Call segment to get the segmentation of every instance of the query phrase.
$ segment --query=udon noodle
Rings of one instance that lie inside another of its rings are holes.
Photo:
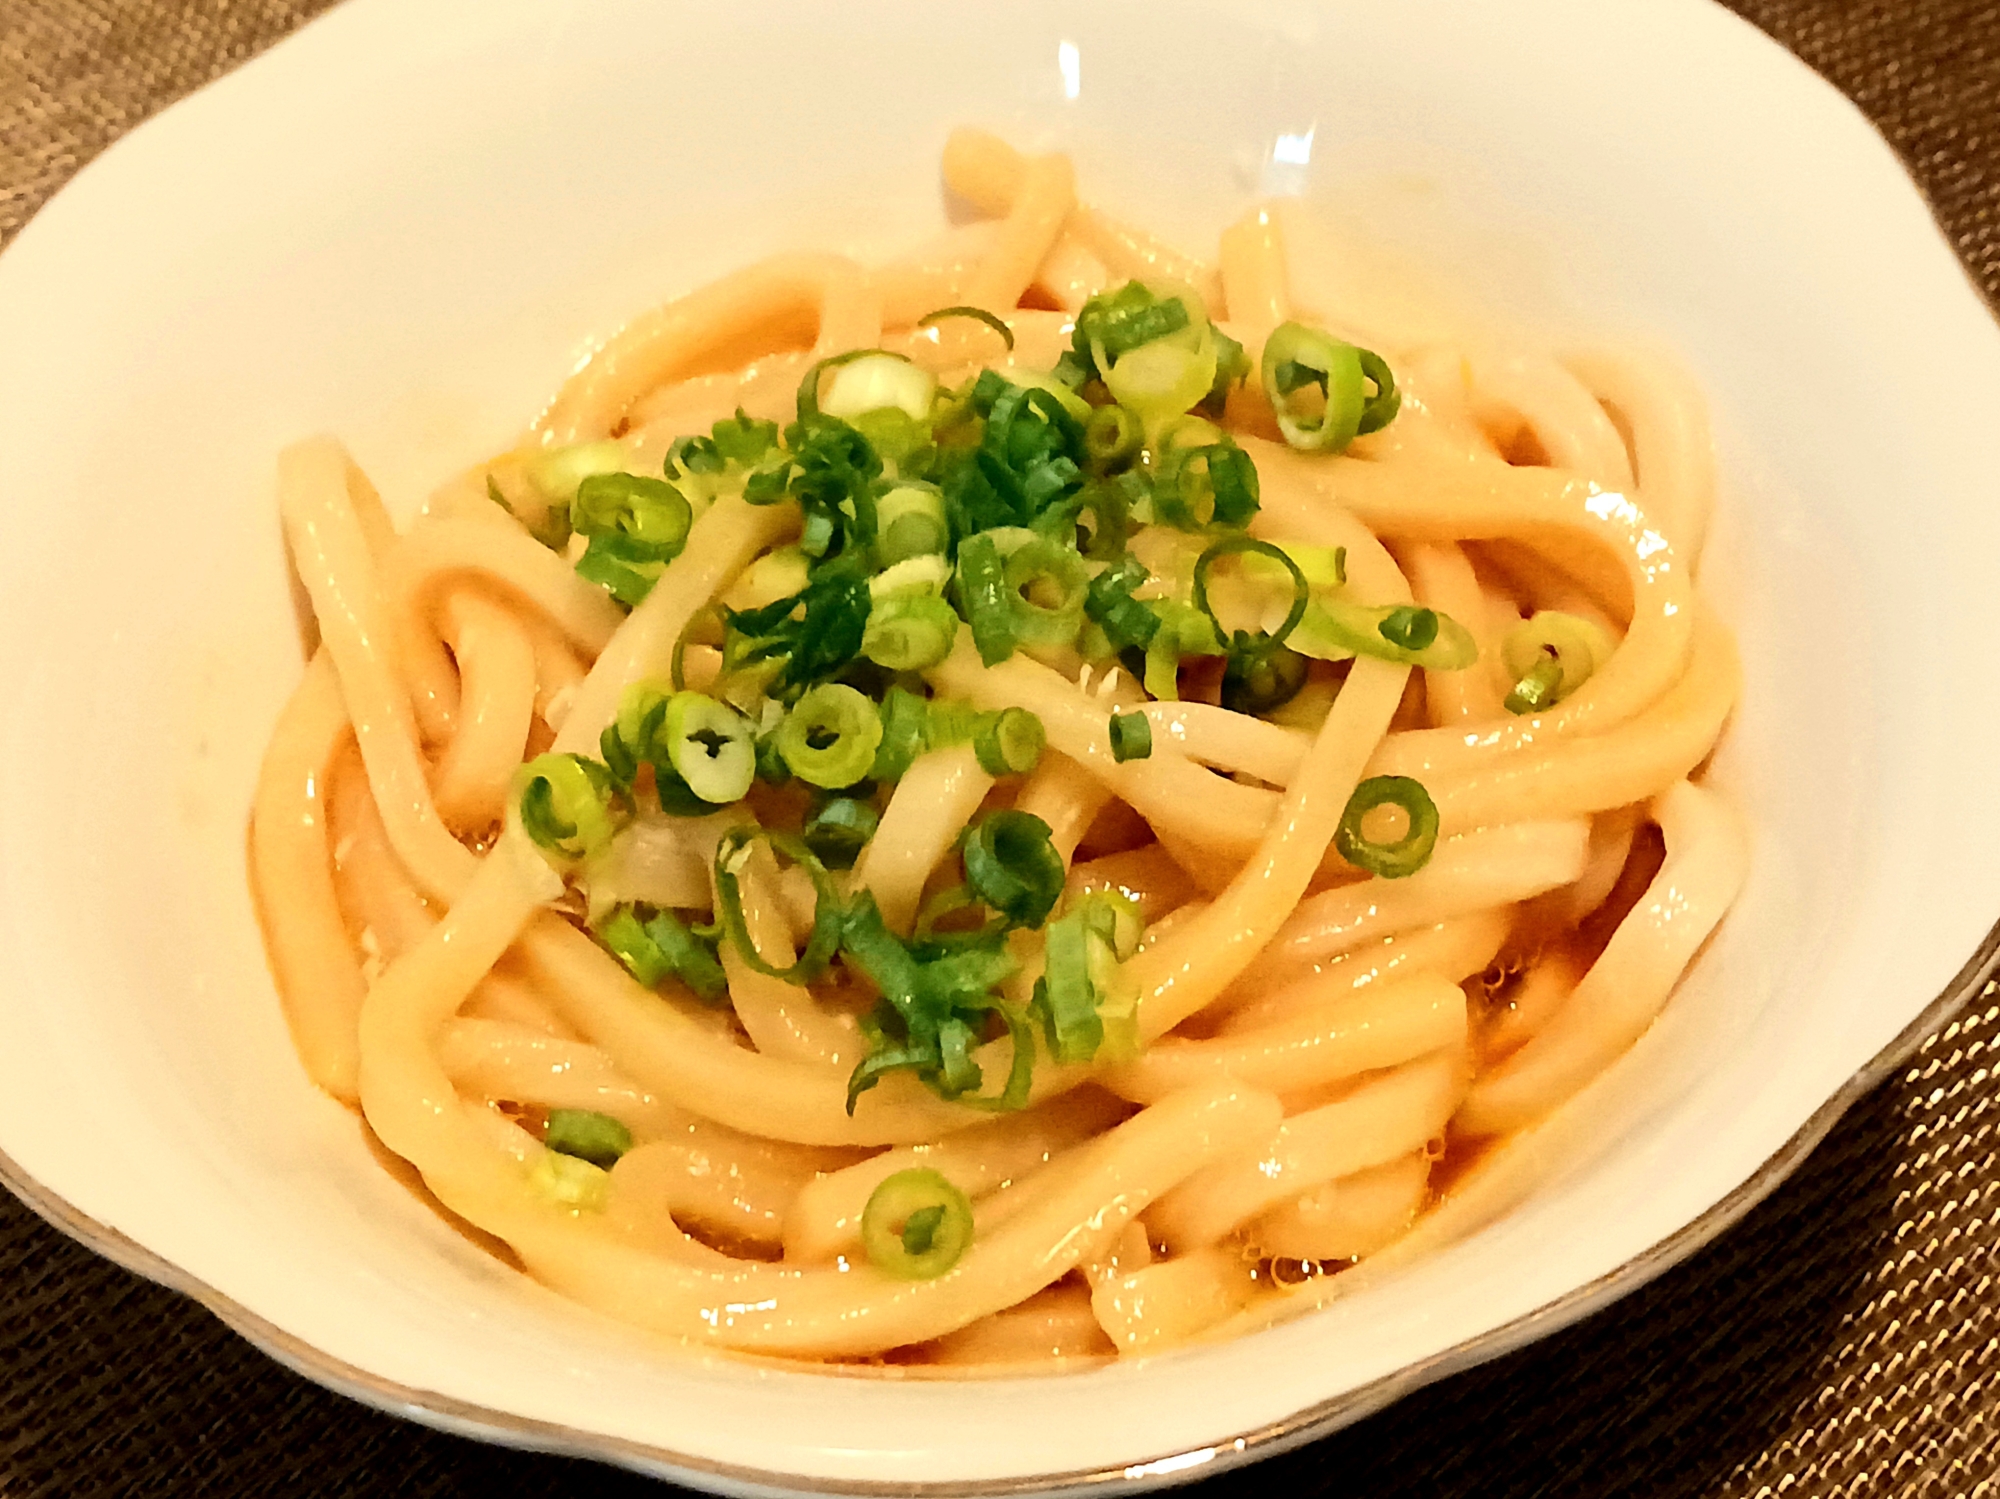
[[[531,1276],[602,1312],[691,1343],[801,1359],[947,1366],[1146,1353],[1384,1249],[1433,1208],[1467,1158],[1563,1106],[1643,1034],[1738,890],[1747,853],[1737,814],[1698,778],[1739,690],[1733,641],[1693,588],[1714,482],[1700,397],[1660,360],[1619,350],[1411,344],[1296,301],[1280,215],[1252,211],[1203,265],[1079,202],[1069,161],[961,131],[944,153],[948,185],[983,217],[907,261],[873,269],[829,253],[770,258],[636,318],[566,381],[521,445],[445,485],[404,531],[336,441],[303,440],[280,459],[281,514],[317,641],[265,754],[251,858],[271,959],[303,1066],[461,1219],[503,1242]]]

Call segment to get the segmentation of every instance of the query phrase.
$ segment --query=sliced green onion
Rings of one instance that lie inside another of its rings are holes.
[[[645,922],[645,931],[676,976],[697,997],[711,1005],[720,1003],[727,995],[727,978],[709,941],[695,936],[673,911],[660,910]]]
[[[843,789],[869,776],[884,729],[874,704],[855,688],[842,684],[824,683],[806,691],[777,730],[777,748],[792,772],[807,783],[827,789]]]
[[[819,360],[810,367],[801,380],[796,399],[798,421],[801,427],[809,428],[821,415],[820,388],[824,373],[861,360],[879,358],[902,359],[900,355],[891,355],[879,349],[853,349]],[[800,445],[794,441],[794,449]]]
[[[747,467],[761,462],[777,448],[779,435],[777,422],[752,418],[739,406],[734,417],[719,420],[711,427],[711,439],[716,449],[724,459]]]
[[[527,462],[525,470],[530,482],[551,504],[566,505],[572,502],[582,481],[591,475],[616,473],[623,469],[626,457],[624,445],[611,438],[552,449],[539,453]]]
[[[746,718],[705,694],[687,691],[675,693],[667,705],[663,724],[666,753],[673,770],[699,799],[712,805],[726,805],[744,797],[756,775],[755,729]]]
[[[1055,646],[1072,644],[1082,623],[1090,579],[1079,553],[1033,536],[1008,555],[1004,575],[1015,640],[1030,646]]]
[[[672,973],[671,963],[646,931],[644,925],[630,905],[617,907],[595,927],[599,938],[643,987],[654,988]]]
[[[862,1215],[861,1242],[870,1262],[886,1274],[902,1280],[933,1280],[949,1272],[973,1241],[974,1213],[966,1196],[938,1171],[913,1167],[888,1176],[872,1193]]]
[[[1412,606],[1398,606],[1391,609],[1377,626],[1378,633],[1393,645],[1414,654],[1428,649],[1437,638],[1439,631],[1439,616],[1431,609]]]
[[[1085,461],[1094,470],[1101,473],[1114,471],[1125,466],[1137,457],[1143,444],[1143,428],[1138,418],[1117,404],[1094,409],[1084,423],[1083,438]]]
[[[997,777],[1026,774],[1034,769],[1046,745],[1046,731],[1040,718],[1031,711],[1016,706],[988,716],[973,738],[976,759],[985,773]]]
[[[988,814],[968,832],[963,850],[966,881],[975,894],[992,909],[1018,927],[1039,928],[1060,897],[1066,874],[1061,855],[1055,850],[1049,825],[1033,814],[1005,808]]]
[[[1288,643],[1296,650],[1319,659],[1340,660],[1358,654],[1434,670],[1458,670],[1472,665],[1478,657],[1477,645],[1469,631],[1446,614],[1425,610],[1435,622],[1434,626],[1416,625],[1418,639],[1427,628],[1434,628],[1434,636],[1419,650],[1398,643],[1395,634],[1409,634],[1411,606],[1366,606],[1339,599],[1316,599],[1309,605],[1303,621]]]
[[[949,748],[972,741],[985,721],[985,715],[967,702],[951,699],[934,699],[927,706],[923,743],[926,752]]]
[[[1362,433],[1377,430],[1393,418],[1401,402],[1387,364],[1377,355],[1294,321],[1280,325],[1266,342],[1261,369],[1263,384],[1285,441],[1296,449],[1338,453]],[[1310,389],[1319,392],[1316,403],[1305,395]]]
[[[1150,573],[1135,557],[1127,553],[1091,580],[1083,606],[1087,617],[1103,629],[1112,651],[1148,645],[1160,626],[1159,615],[1133,597],[1134,590],[1150,580]]]
[[[1190,326],[1190,308],[1180,298],[1161,298],[1136,279],[1115,290],[1092,295],[1078,312],[1072,344],[1077,354],[1091,359],[1093,373],[1104,373],[1097,358],[1098,350],[1114,358]]]
[[[869,778],[879,781],[894,781],[900,779],[924,748],[929,709],[924,698],[900,686],[891,686],[884,697],[878,716],[882,732]]]
[[[1247,452],[1225,437],[1211,444],[1170,448],[1161,469],[1162,486],[1155,492],[1154,507],[1157,520],[1184,529],[1197,529],[1211,524],[1245,527],[1260,509],[1260,486],[1256,469]]]
[[[1116,401],[1147,420],[1158,421],[1183,413],[1207,396],[1215,380],[1217,365],[1213,340],[1203,339],[1194,350],[1165,339],[1145,344],[1119,357],[1102,378]]]
[[[1171,701],[1177,699],[1177,672],[1181,658],[1190,655],[1226,655],[1225,644],[1210,617],[1192,606],[1173,600],[1161,600],[1151,606],[1160,618],[1161,627],[1146,647],[1144,684],[1149,695],[1158,700]]]
[[[841,942],[842,902],[824,864],[799,838],[751,826],[734,828],[719,841],[714,866],[718,923],[742,960],[757,973],[803,986],[821,973]],[[805,949],[793,963],[781,969],[765,960],[750,937],[742,905],[740,875],[760,838],[808,872],[816,894],[814,923]]]
[[[956,611],[939,596],[922,594],[894,599],[872,608],[862,639],[862,654],[889,671],[923,671],[940,663],[950,654],[960,622]]]
[[[961,601],[983,664],[993,666],[1013,655],[1016,644],[1015,611],[1010,607],[1006,567],[991,536],[983,533],[967,537],[958,548],[958,579]]]
[[[919,319],[915,326],[928,327],[940,321],[953,318],[969,318],[985,324],[1003,339],[1010,354],[1015,349],[1015,335],[1009,326],[1001,319],[986,309],[969,305],[955,305],[935,310]]]
[[[599,534],[589,538],[586,550],[576,561],[575,572],[586,580],[602,586],[621,604],[630,610],[645,600],[665,565],[651,554],[651,548],[614,534]]]
[[[1241,554],[1264,557],[1279,562],[1293,580],[1293,597],[1285,618],[1277,629],[1264,637],[1271,646],[1282,645],[1304,617],[1310,598],[1310,588],[1302,571],[1289,555],[1272,543],[1245,536],[1231,536],[1211,544],[1197,557],[1192,574],[1192,600],[1195,608],[1211,622],[1220,636],[1228,636],[1210,606],[1207,591],[1208,573],[1215,563],[1227,556]],[[1239,636],[1249,633],[1238,631]]]
[[[821,408],[826,415],[850,420],[869,412],[887,409],[898,409],[913,420],[922,420],[929,415],[937,384],[935,376],[901,356],[872,352],[837,369],[824,394]]]
[[[512,796],[522,828],[545,855],[571,862],[587,858],[608,844],[625,819],[626,807],[609,770],[597,761],[573,754],[549,753],[526,763],[516,772]]]
[[[876,502],[876,559],[885,567],[909,558],[946,552],[951,537],[942,493],[933,485],[910,483],[893,488]]]
[[[1356,435],[1368,435],[1386,426],[1400,411],[1401,398],[1393,374],[1385,360],[1372,351],[1364,348],[1358,351],[1365,379],[1375,384],[1375,391],[1367,397]]]
[[[667,482],[626,473],[608,473],[586,476],[578,486],[572,509],[572,524],[577,532],[588,537],[616,537],[631,560],[665,561],[678,553],[685,542],[692,520],[692,508],[680,491]]]
[[[1555,680],[1544,688],[1541,698],[1529,707],[1511,708],[1515,712],[1538,711],[1570,696],[1609,660],[1615,647],[1609,635],[1598,625],[1576,615],[1544,609],[1510,630],[1502,642],[1501,653],[1508,674],[1516,680],[1517,689],[1541,669],[1545,661],[1552,658],[1559,666]]]
[[[1412,777],[1378,776],[1362,781],[1350,797],[1335,835],[1335,846],[1342,858],[1359,869],[1383,878],[1402,878],[1416,873],[1430,860],[1439,834],[1439,813],[1423,785]],[[1387,842],[1376,842],[1362,832],[1362,821],[1377,808],[1387,805],[1402,808],[1408,821],[1403,837]]]
[[[1108,720],[1109,739],[1114,761],[1121,763],[1132,760],[1149,758],[1153,747],[1150,720],[1143,712],[1125,713],[1113,713]]]
[[[727,993],[727,979],[711,948],[693,935],[673,912],[662,910],[643,920],[632,906],[621,906],[596,926],[597,935],[642,986],[654,989],[670,975],[679,979],[700,998],[712,1004],[720,1001]]]
[[[1227,655],[1219,695],[1219,705],[1231,711],[1255,716],[1267,714],[1287,704],[1306,686],[1309,670],[1307,658],[1296,651],[1263,638],[1239,634]]]
[[[553,1150],[545,1150],[529,1173],[529,1184],[535,1191],[572,1212],[601,1211],[608,1200],[609,1176],[605,1170],[587,1161]]]
[[[1551,652],[1545,652],[1539,661],[1515,682],[1503,701],[1508,712],[1518,715],[1534,714],[1554,705],[1563,675],[1561,660]]]
[[[801,839],[829,869],[851,869],[879,826],[879,815],[867,802],[848,797],[830,799],[815,812],[802,828]]]
[[[1093,1059],[1104,1037],[1089,971],[1088,937],[1081,917],[1074,912],[1048,924],[1045,938],[1044,973],[1035,990],[1035,998],[1044,1013],[1051,1053],[1058,1061],[1076,1063]]]
[[[582,1160],[607,1170],[632,1148],[633,1138],[625,1124],[606,1114],[581,1109],[555,1109],[549,1113],[544,1141],[549,1150]]]

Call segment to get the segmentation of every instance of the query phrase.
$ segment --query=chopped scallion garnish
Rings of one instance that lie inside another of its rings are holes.
[[[959,1261],[973,1240],[974,1220],[971,1204],[963,1192],[936,1170],[915,1167],[890,1175],[872,1193],[861,1216],[861,1244],[870,1262],[882,1272],[903,1280],[933,1280],[945,1274]]]
[[[1120,763],[1132,760],[1149,758],[1153,747],[1150,720],[1143,712],[1113,713],[1108,720],[1109,741],[1114,760]]]
[[[1349,799],[1334,839],[1336,849],[1351,865],[1382,878],[1402,878],[1414,874],[1430,860],[1439,834],[1439,814],[1424,786],[1412,777],[1378,776],[1362,781]],[[1407,825],[1401,836],[1382,840],[1372,838],[1363,831],[1363,822],[1373,813],[1385,806],[1402,809]]]
[[[1025,708],[1011,707],[988,716],[972,737],[978,764],[987,774],[997,777],[1026,774],[1034,769],[1046,745],[1046,731],[1040,718]]]
[[[1033,814],[1005,808],[988,814],[969,830],[962,849],[967,883],[973,892],[994,911],[1018,927],[1040,927],[1061,894],[1066,873],[1061,855],[1055,850],[1049,825]]]
[[[803,694],[778,729],[777,748],[794,775],[812,785],[836,791],[868,777],[884,731],[874,703],[851,685],[824,682]]]
[[[633,1138],[629,1129],[617,1119],[599,1112],[576,1109],[554,1109],[548,1116],[544,1142],[548,1149],[607,1170],[633,1147]]]

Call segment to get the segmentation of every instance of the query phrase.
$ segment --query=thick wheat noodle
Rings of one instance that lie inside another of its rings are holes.
[[[917,757],[897,785],[856,870],[856,888],[871,890],[887,927],[907,937],[914,924],[925,884],[995,782],[979,765],[970,743],[927,752]]]
[[[1255,853],[1211,905],[1168,939],[1137,955],[1130,966],[1141,995],[1139,1022],[1142,1042],[1162,1036],[1222,992],[1252,961],[1294,907],[1321,862],[1363,770],[1369,749],[1386,729],[1407,680],[1408,668],[1365,659],[1357,661]]]
[[[1502,358],[1482,354],[1471,358],[1473,408],[1491,428],[1497,406],[1527,425],[1555,468],[1578,474],[1611,489],[1626,489],[1634,480],[1623,439],[1591,392],[1568,370],[1552,360],[1516,354]]]
[[[938,1337],[1024,1299],[1059,1279],[1172,1185],[1268,1125],[1279,1109],[1275,1099],[1232,1087],[1177,1096],[1136,1115],[1089,1147],[1088,1169],[1071,1172],[976,1241],[951,1270],[933,1281],[896,1281],[864,1264],[845,1271],[749,1264],[730,1272],[700,1271],[582,1233],[553,1232],[544,1217],[506,1234],[531,1270],[558,1290],[647,1327],[696,1341],[756,1351],[828,1357],[857,1355]]]
[[[823,1175],[803,1187],[787,1212],[784,1235],[787,1261],[803,1263],[825,1261],[858,1245],[861,1215],[876,1186],[899,1170],[923,1167],[938,1171],[968,1196],[976,1199],[1095,1136],[1130,1112],[1100,1091],[1084,1090],[1024,1112],[969,1128],[938,1142],[898,1147],[838,1171]]]
[[[1635,716],[1681,676],[1689,653],[1693,616],[1691,581],[1670,547],[1628,498],[1556,472],[1489,463],[1408,472],[1343,458],[1316,465],[1280,445],[1246,437],[1264,482],[1259,534],[1308,536],[1321,526],[1320,507],[1336,502],[1379,534],[1421,541],[1479,539],[1552,531],[1580,535],[1618,557],[1631,581],[1636,607],[1623,647],[1579,689],[1547,713],[1513,719],[1470,742],[1455,729],[1409,730],[1387,745],[1377,772],[1423,776],[1574,733],[1600,734]]]
[[[1097,1320],[1090,1294],[1082,1285],[1058,1284],[1035,1294],[1022,1302],[924,1346],[928,1364],[945,1368],[1004,1369],[1025,1363],[1046,1367],[1071,1366],[1100,1359],[1117,1351]]]
[[[1016,801],[1017,809],[1039,817],[1051,828],[1051,841],[1067,867],[1073,861],[1077,847],[1092,822],[1111,800],[1111,792],[1065,755],[1053,750],[1045,752],[1036,770],[1029,775]]]
[[[1195,761],[1223,771],[1241,772],[1272,785],[1287,785],[1310,746],[1311,736],[1307,733],[1202,702],[1147,702],[1139,708],[1149,721],[1154,748],[1170,747]]]
[[[860,1099],[853,1117],[846,1113],[846,1077],[821,1065],[763,1056],[719,1036],[641,986],[617,962],[583,934],[556,918],[542,918],[525,934],[521,947],[528,971],[549,996],[557,1013],[583,1036],[620,1059],[621,1066],[646,1088],[683,1108],[747,1132],[812,1145],[896,1145],[931,1139],[990,1117],[965,1106],[945,1103],[905,1076],[890,1077]]]
[[[573,648],[545,620],[531,619],[526,622],[526,633],[535,654],[535,713],[552,731],[560,725],[551,722],[551,714],[561,717],[554,704],[567,703],[586,674],[586,667]]]
[[[1166,1195],[1147,1215],[1149,1230],[1177,1253],[1216,1242],[1246,1221],[1325,1182],[1406,1155],[1441,1133],[1464,1094],[1469,1066],[1462,1047],[1450,1047],[1364,1082],[1336,1101],[1287,1117],[1275,1133],[1257,1146],[1209,1166]]]
[[[374,566],[349,490],[347,457],[332,439],[314,438],[289,447],[280,457],[280,505],[295,566],[313,602],[324,645],[339,674],[341,691],[389,834],[399,856],[428,893],[448,898],[466,885],[479,861],[441,823],[433,803],[410,700],[398,674]]]
[[[1183,868],[1160,844],[1156,842],[1095,859],[1071,868],[1066,887],[1072,901],[1098,890],[1113,890],[1133,901],[1143,921],[1150,925],[1194,898],[1199,888]]]
[[[1236,863],[1253,853],[1278,801],[1273,793],[1231,782],[1164,746],[1146,759],[1118,763],[1112,755],[1108,735],[1109,709],[1047,666],[1018,655],[989,668],[982,665],[967,641],[928,675],[941,694],[962,698],[985,711],[1024,706],[1042,720],[1050,747],[1071,760],[1160,831],[1175,833]]]
[[[1336,996],[1428,972],[1456,984],[1489,967],[1511,931],[1514,907],[1496,907],[1367,943],[1300,970],[1273,977],[1267,987],[1253,988],[1239,981],[1203,1014],[1216,1036],[1233,1036],[1264,1029]]]
[[[1651,798],[1694,771],[1711,752],[1741,688],[1741,668],[1729,632],[1699,610],[1694,656],[1683,680],[1641,716],[1608,732],[1506,757],[1428,784],[1446,830],[1474,827],[1500,821],[1528,806],[1545,816],[1562,817],[1608,810]]]
[[[404,640],[428,638],[435,649],[437,640],[427,619],[441,592],[460,579],[475,579],[508,600],[519,602],[556,629],[573,648],[594,659],[623,622],[623,613],[602,588],[584,581],[565,561],[502,517],[499,522],[456,518],[430,520],[412,529],[392,554],[383,579]]]
[[[1220,273],[1230,320],[1246,334],[1245,345],[1260,348],[1272,330],[1291,316],[1289,288],[1281,231],[1270,207],[1258,207],[1224,231],[1220,244]]]
[[[1480,658],[1472,667],[1455,671],[1427,670],[1424,675],[1425,708],[1432,727],[1462,727],[1498,720],[1503,711],[1502,695],[1493,666],[1501,640],[1487,625],[1486,601],[1474,570],[1461,547],[1448,543],[1411,543],[1401,553],[1417,601],[1465,625],[1476,640]]]
[[[1152,1103],[1183,1087],[1225,1076],[1284,1096],[1379,1068],[1393,1066],[1445,1047],[1461,1045],[1467,1038],[1466,1001],[1457,983],[1429,973],[1420,975],[1336,994],[1316,1005],[1301,1005],[1268,1026],[1209,1040],[1160,1039],[1140,1059],[1104,1070],[1100,1081],[1119,1096],[1137,1103]]]
[[[1267,1255],[1322,1261],[1348,1260],[1373,1254],[1406,1231],[1424,1207],[1432,1164],[1427,1151],[1418,1150],[1392,1161],[1336,1179],[1266,1213],[1247,1226],[1244,1236]]]
[[[334,838],[335,887],[364,957],[363,973],[368,975],[424,940],[436,924],[437,914],[395,853],[358,755],[348,748],[336,761],[331,775],[330,824]]]
[[[1074,174],[1067,156],[1049,155],[1030,158],[994,246],[964,284],[966,303],[1001,315],[1015,308],[1075,208]]]
[[[1213,313],[1221,314],[1220,284],[1215,271],[1088,207],[1079,207],[1071,214],[1067,228],[1116,278],[1158,280],[1192,286],[1201,294]],[[998,217],[1008,215],[1021,189],[1029,161],[1007,143],[983,131],[961,128],[950,135],[943,152],[943,174],[951,189],[986,214]]]
[[[1589,346],[1566,351],[1562,360],[1598,400],[1625,417],[1641,503],[1662,530],[1675,538],[1678,551],[1694,565],[1701,556],[1715,489],[1714,453],[1704,401],[1688,375],[1671,360],[1636,349]]]
[[[1440,840],[1425,868],[1403,879],[1373,878],[1310,896],[1297,904],[1243,976],[1249,986],[1378,938],[1492,907],[1513,904],[1575,881],[1585,869],[1589,829],[1585,821],[1572,820],[1507,823]]]
[[[352,951],[335,892],[328,834],[329,775],[350,727],[330,655],[316,653],[278,720],[260,768],[252,816],[251,869],[270,960],[302,1064],[315,1083],[344,1102],[356,1099],[358,1058],[356,1035],[365,984]]]
[[[623,1075],[610,1055],[587,1044],[550,1036],[515,1023],[459,1016],[444,1023],[435,1039],[439,1063],[460,1093],[552,1108],[587,1109],[608,1114],[629,1124],[642,1123],[658,1111],[658,1100]]]
[[[449,593],[441,611],[460,676],[461,688],[457,727],[434,772],[434,797],[445,824],[461,832],[479,833],[502,819],[513,774],[521,762],[536,709],[537,669],[535,648],[520,619],[502,605],[462,586]]]
[[[822,1008],[806,988],[757,972],[730,943],[720,951],[733,1011],[758,1052],[771,1058],[838,1068],[843,1079],[860,1057],[860,1038],[852,1021]],[[790,965],[797,953],[782,904],[778,868],[767,846],[755,845],[738,880],[746,931],[763,958],[775,968]],[[703,867],[712,875],[715,846],[728,823],[747,826],[748,818],[708,818],[701,850]]]
[[[1554,1109],[1628,1049],[1654,1019],[1680,975],[1733,900],[1747,872],[1748,840],[1738,815],[1714,792],[1682,781],[1658,800],[1654,810],[1667,843],[1667,859],[1637,907],[1626,917],[1595,964],[1541,1030],[1475,1086],[1457,1123],[1470,1134],[1491,1134],[1522,1127]]]
[[[746,329],[790,316],[811,316],[819,327],[829,307],[837,314],[861,300],[858,286],[867,276],[852,260],[834,255],[797,253],[772,257],[640,316],[590,356],[581,369],[565,383],[536,427],[544,444],[559,445],[609,436],[641,396],[691,370]],[[873,332],[861,344],[874,343]]]

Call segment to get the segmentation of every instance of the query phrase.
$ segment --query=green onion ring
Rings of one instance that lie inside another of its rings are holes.
[[[917,1168],[902,1170],[886,1178],[869,1197],[861,1218],[861,1243],[870,1263],[886,1274],[902,1280],[933,1280],[945,1274],[957,1263],[972,1242],[974,1230],[973,1210],[967,1196],[935,1169]]]
[[[928,327],[941,320],[952,318],[968,318],[984,323],[1004,340],[1007,349],[1011,354],[1015,347],[1015,335],[1004,321],[988,310],[970,305],[955,305],[934,310],[918,320],[915,327]]]
[[[1439,834],[1439,813],[1421,782],[1404,776],[1378,776],[1362,781],[1349,799],[1334,838],[1336,850],[1347,862],[1375,876],[1392,879],[1408,877],[1422,868],[1431,859]],[[1409,827],[1402,838],[1390,843],[1372,842],[1360,832],[1362,820],[1377,807],[1391,804],[1402,807],[1408,817]]]
[[[1300,568],[1287,553],[1272,543],[1245,536],[1231,536],[1212,544],[1200,554],[1193,568],[1192,600],[1196,608],[1210,620],[1220,638],[1227,639],[1229,635],[1210,607],[1207,594],[1207,573],[1216,561],[1231,554],[1253,554],[1268,557],[1281,563],[1293,579],[1294,591],[1292,603],[1280,627],[1266,636],[1270,645],[1281,645],[1303,619],[1310,596],[1310,586]]]

